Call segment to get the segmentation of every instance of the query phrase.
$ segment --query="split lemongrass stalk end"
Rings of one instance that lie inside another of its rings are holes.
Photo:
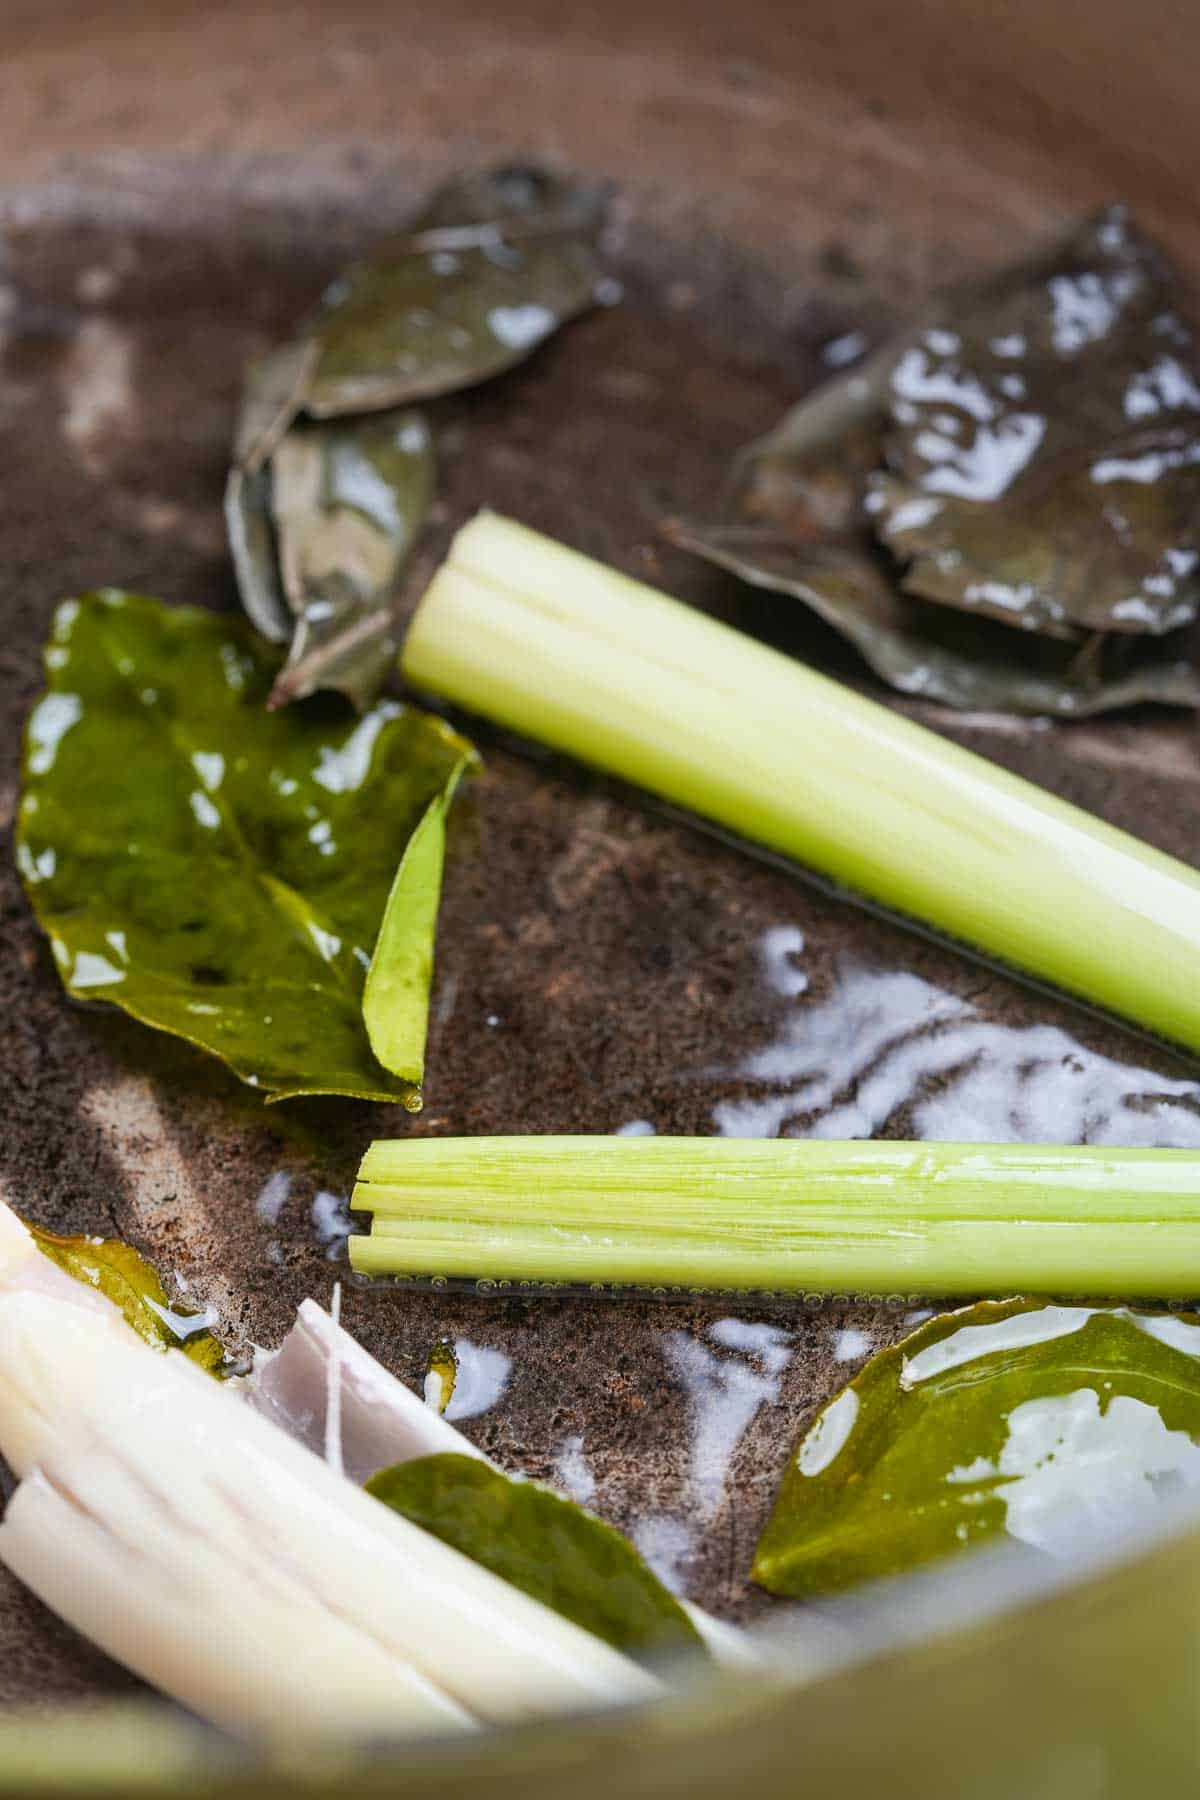
[[[1019,1291],[1191,1298],[1200,1288],[1200,1152],[1181,1150],[775,1139],[526,1137],[376,1141],[363,1158],[351,1205],[372,1215],[370,1235],[350,1238],[351,1265],[364,1274],[466,1277],[545,1284],[643,1285],[656,1288],[769,1290],[792,1293],[1003,1294]]]
[[[345,1473],[360,1486],[384,1467],[435,1454],[469,1455],[486,1460],[475,1445],[378,1362],[316,1302],[307,1298],[298,1309],[296,1322],[276,1353],[263,1361],[246,1387],[247,1403],[320,1455],[328,1432],[332,1377],[336,1370],[340,1443]]]
[[[461,530],[416,612],[403,652],[403,669],[413,684],[650,790],[752,841],[811,866],[862,894],[1161,1033],[1200,1050],[1200,874],[1179,862],[702,613],[504,518],[483,513]]]
[[[473,1442],[378,1363],[329,1313],[307,1298],[298,1309],[297,1320],[279,1350],[258,1369],[247,1388],[247,1401],[316,1451],[327,1437],[330,1389],[337,1384],[341,1445],[346,1473],[360,1483],[381,1469],[431,1455],[452,1454],[490,1461]],[[741,1628],[718,1619],[692,1602],[681,1602],[714,1661],[732,1669],[762,1668],[764,1655]]]

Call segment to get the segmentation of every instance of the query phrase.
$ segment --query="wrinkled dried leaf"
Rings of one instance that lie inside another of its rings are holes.
[[[311,339],[302,337],[271,351],[250,366],[245,379],[235,435],[233,456],[235,463],[253,474],[270,457],[303,405],[317,359],[318,347]]]
[[[270,513],[271,474],[269,466],[250,472],[234,464],[227,479],[224,502],[227,531],[239,593],[247,615],[262,635],[275,644],[287,643],[292,633],[294,622],[283,591],[278,564],[274,529]]]
[[[392,605],[402,572],[427,516],[433,492],[435,464],[432,436],[422,415],[409,409],[351,422],[295,425],[279,443],[270,462],[271,504],[279,582],[295,625],[287,661],[272,695],[272,704],[303,697],[320,688],[341,690],[361,709],[372,701],[394,660],[397,640]]]
[[[317,418],[392,407],[478,383],[523,360],[563,323],[594,302],[600,271],[596,240],[604,214],[600,193],[535,167],[502,167],[457,178],[438,191],[402,241],[377,259],[352,269],[335,282],[310,330],[319,345],[319,362],[307,390],[306,409]]]
[[[898,569],[874,538],[867,498],[878,483],[886,421],[880,405],[901,348],[888,344],[851,372],[833,379],[789,411],[774,429],[738,453],[718,518],[669,520],[663,528],[672,541],[729,570],[754,586],[798,598],[852,642],[877,674],[899,691],[962,709],[1081,718],[1143,702],[1200,707],[1200,671],[1181,654],[1178,638],[1134,641],[1127,636],[1064,642],[1018,635],[992,619],[941,606],[902,590]]]
[[[246,378],[225,502],[228,533],[242,602],[258,630],[274,642],[291,642],[287,664],[269,702],[274,706],[332,687],[363,707],[373,701],[394,661],[398,643],[394,604],[396,586],[432,499],[433,451],[425,421],[411,411],[336,426],[296,423],[301,412],[321,420],[370,413],[477,383],[524,359],[561,324],[595,300],[600,274],[597,244],[604,210],[601,192],[533,167],[503,166],[470,172],[437,191],[400,242],[339,278],[297,338],[253,364]]]
[[[60,606],[46,657],[48,688],[29,719],[16,853],[27,890],[69,992],[81,1000],[109,1002],[222,1058],[238,1076],[273,1098],[316,1092],[406,1100],[421,1074],[425,1013],[410,1005],[410,1030],[390,1073],[373,1056],[362,1014],[363,992],[384,913],[410,906],[410,929],[393,931],[383,954],[411,956],[417,973],[428,969],[438,885],[423,863],[411,893],[395,873],[413,833],[474,751],[440,720],[390,701],[355,721],[338,702],[270,714],[263,707],[278,661],[243,621],[108,591]]]
[[[1200,604],[1200,549],[1195,528],[1200,497],[1200,366],[1193,334],[1178,315],[1178,279],[1160,252],[1133,227],[1122,208],[1111,208],[1076,229],[1064,242],[943,305],[938,324],[922,324],[895,346],[887,391],[887,462],[892,476],[876,483],[871,502],[880,537],[907,566],[903,584],[911,592],[1033,631],[1078,638],[1082,630],[1164,634],[1192,620]]]
[[[858,548],[797,543],[767,527],[672,521],[665,527],[672,541],[733,572],[749,584],[801,600],[857,647],[871,668],[898,691],[962,709],[1081,719],[1143,702],[1200,708],[1200,670],[1170,641],[1138,642],[1108,639],[1094,648],[1090,661],[1077,646],[1046,640],[1021,638],[990,620],[955,613],[901,592],[889,567],[868,542]]]
[[[1200,1482],[1200,1316],[1015,1301],[983,1303],[933,1319],[898,1345],[877,1355],[819,1414],[788,1464],[774,1508],[757,1548],[753,1578],[777,1594],[809,1596],[906,1570],[1004,1532],[1044,1554],[1063,1555],[1115,1541],[1132,1526],[1152,1523],[1169,1491]]]

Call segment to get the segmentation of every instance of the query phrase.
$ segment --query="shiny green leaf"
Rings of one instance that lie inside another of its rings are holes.
[[[120,1240],[86,1236],[61,1236],[24,1221],[38,1248],[63,1271],[111,1300],[138,1335],[156,1348],[178,1348],[209,1373],[224,1375],[229,1367],[223,1348],[211,1332],[212,1316],[208,1309],[197,1311],[171,1303],[155,1267],[134,1248]]]
[[[364,989],[362,1010],[369,1041],[376,1058],[386,1068],[418,1084],[423,1068],[434,949],[445,850],[446,820],[456,787],[471,760],[466,754],[448,776],[443,790],[431,800],[403,853],[388,899]]]
[[[777,1594],[808,1596],[895,1573],[1004,1533],[1046,1555],[1091,1548],[1155,1517],[1165,1497],[1200,1480],[1200,1316],[1015,1301],[984,1303],[932,1319],[898,1345],[879,1354],[819,1414],[792,1457],[756,1554],[753,1578]]]
[[[409,1084],[382,1068],[371,1050],[362,1016],[363,988],[397,866],[428,808],[475,753],[441,721],[395,702],[383,702],[357,721],[333,700],[268,714],[263,705],[277,672],[277,658],[241,620],[108,591],[63,603],[46,654],[48,688],[28,722],[17,853],[27,890],[69,992],[80,1000],[109,1002],[222,1058],[240,1077],[273,1099],[308,1093],[336,1093],[383,1100],[410,1097]],[[391,932],[388,953],[428,967],[429,949],[421,934]],[[392,1044],[409,1078],[419,1080],[424,1016],[417,1039]],[[432,931],[429,871],[419,901]]]
[[[399,1464],[378,1473],[366,1485],[369,1493],[529,1595],[618,1648],[636,1655],[654,1655],[699,1645],[699,1637],[686,1612],[652,1572],[623,1535],[591,1513],[539,1483],[509,1477],[474,1456],[443,1453]]]
[[[452,180],[436,194],[403,240],[375,260],[351,269],[334,284],[309,332],[319,345],[319,362],[307,390],[305,406],[313,416],[324,417],[393,407],[476,384],[522,361],[561,325],[593,303],[601,273],[596,242],[603,214],[599,193],[537,168],[503,166]]]

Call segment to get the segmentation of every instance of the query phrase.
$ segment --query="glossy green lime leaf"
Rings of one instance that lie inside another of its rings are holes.
[[[179,1348],[202,1368],[220,1377],[231,1368],[223,1348],[212,1333],[213,1315],[206,1309],[198,1311],[172,1304],[154,1265],[122,1240],[83,1236],[61,1236],[24,1221],[39,1249],[67,1274],[101,1293],[116,1306],[141,1338],[157,1348]]]
[[[471,764],[466,754],[446,779],[445,788],[432,799],[406,846],[389,895],[365,985],[361,1011],[375,1058],[385,1067],[418,1084],[423,1067],[436,928],[444,860],[447,815],[460,778]]]
[[[773,1511],[757,1547],[753,1578],[775,1593],[805,1597],[903,1571],[1004,1532],[1043,1553],[1057,1555],[1093,1546],[1155,1516],[1165,1495],[1200,1482],[1200,1316],[1016,1301],[984,1303],[934,1318],[898,1345],[876,1356],[820,1413],[789,1462]]]
[[[616,1647],[636,1655],[653,1655],[700,1644],[699,1636],[683,1608],[656,1577],[621,1532],[539,1483],[508,1477],[478,1458],[445,1452],[400,1464],[376,1474],[366,1485],[375,1497],[515,1586]]]
[[[60,606],[46,655],[48,689],[29,718],[16,854],[35,913],[49,937],[65,986],[79,1000],[109,1002],[214,1054],[270,1099],[326,1092],[383,1100],[411,1098],[410,1082],[420,1078],[424,1033],[393,1045],[407,1078],[385,1071],[372,1052],[362,1016],[363,991],[386,906],[403,907],[406,883],[393,892],[397,866],[427,810],[475,753],[441,720],[388,700],[357,720],[332,699],[269,714],[263,705],[277,673],[277,657],[242,620],[107,591]],[[385,957],[413,957],[427,975],[429,946],[420,933],[391,930]],[[415,899],[432,935],[432,877],[424,868]]]
[[[600,275],[597,240],[604,213],[598,192],[535,167],[503,166],[458,177],[439,190],[413,224],[408,236],[376,259],[348,271],[332,286],[309,332],[319,345],[319,359],[304,401],[310,415],[325,417],[393,407],[476,384],[524,360],[561,325],[594,302]]]

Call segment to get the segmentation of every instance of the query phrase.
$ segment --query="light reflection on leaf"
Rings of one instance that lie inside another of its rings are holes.
[[[17,842],[18,866],[69,993],[109,1002],[222,1058],[236,1074],[272,1099],[311,1092],[404,1100],[421,1076],[425,1023],[420,980],[427,978],[440,872],[424,868],[407,930],[392,933],[388,953],[414,962],[406,1022],[387,1038],[396,1074],[382,1068],[371,1049],[362,1015],[363,992],[386,906],[404,913],[407,890],[393,891],[397,867],[418,825],[475,753],[449,726],[416,709],[385,701],[357,721],[335,700],[271,714],[263,710],[278,660],[242,621],[110,591],[63,604],[56,617],[47,663],[50,688],[31,720]],[[60,728],[39,734],[37,725],[57,703]]]
[[[1156,1518],[1166,1492],[1200,1483],[1200,1317],[1108,1307],[1060,1306],[1033,1300],[986,1302],[932,1319],[899,1344],[875,1356],[812,1423],[790,1461],[755,1556],[754,1579],[775,1593],[804,1597],[902,1571],[1005,1533],[1041,1552],[1057,1555],[1098,1546]]]

